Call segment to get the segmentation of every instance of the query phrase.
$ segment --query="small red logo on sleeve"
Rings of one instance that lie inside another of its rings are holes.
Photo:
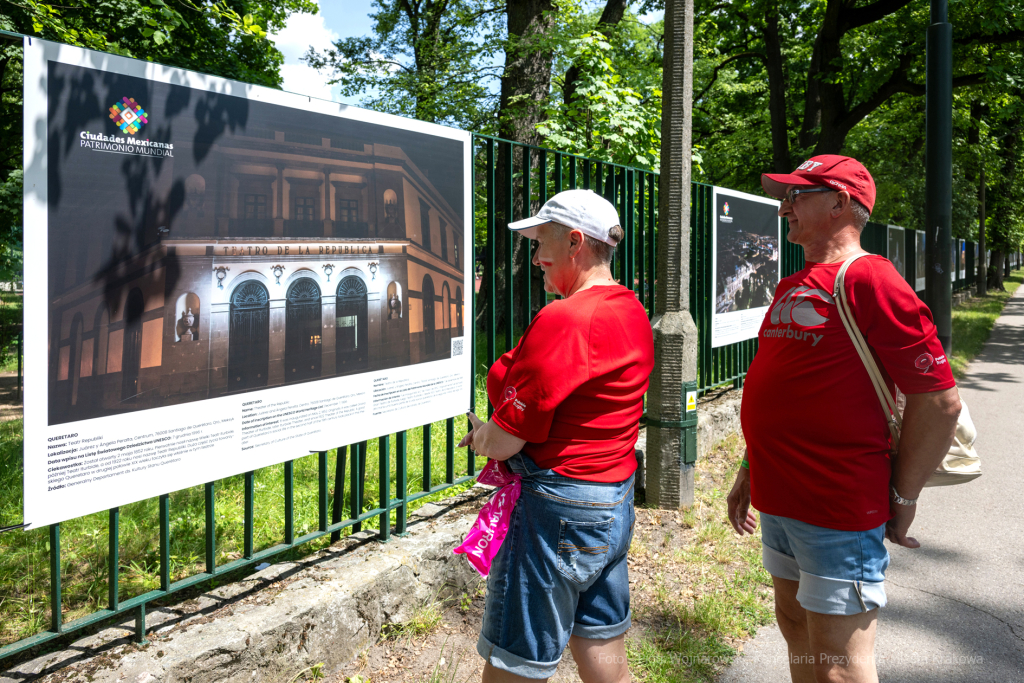
[[[516,395],[517,395],[516,388],[512,386],[510,386],[505,389],[504,400],[507,401],[515,399]]]
[[[930,353],[923,353],[915,360],[915,367],[923,373],[927,373],[935,363],[935,359]]]

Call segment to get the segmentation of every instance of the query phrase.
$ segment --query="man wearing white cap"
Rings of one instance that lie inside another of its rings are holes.
[[[624,641],[630,625],[629,590],[626,557],[633,531],[634,449],[654,355],[652,331],[645,311],[631,290],[615,282],[610,267],[612,253],[623,236],[615,206],[591,191],[572,190],[556,194],[536,216],[508,225],[537,243],[532,260],[543,272],[545,290],[564,297],[539,310],[516,347],[499,358],[488,372],[487,391],[495,412],[486,424],[470,413],[473,428],[460,445],[502,462],[522,478],[522,493],[510,520],[510,529],[490,569],[482,630],[476,649],[485,660],[484,682],[548,678],[554,673],[568,643],[583,680],[609,683],[629,680]]]

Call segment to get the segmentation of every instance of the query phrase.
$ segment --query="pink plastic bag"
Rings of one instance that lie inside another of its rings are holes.
[[[457,554],[466,554],[470,563],[483,576],[487,576],[493,559],[496,555],[508,531],[510,517],[521,491],[521,476],[509,472],[507,467],[495,460],[489,460],[477,478],[480,483],[501,487],[481,509],[477,519],[462,544],[452,551]]]

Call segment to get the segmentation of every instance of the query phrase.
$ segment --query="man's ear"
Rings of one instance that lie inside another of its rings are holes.
[[[581,251],[584,240],[583,233],[579,230],[571,230],[568,235],[569,247],[569,255],[572,257],[576,257]]]
[[[851,198],[848,192],[844,190],[840,190],[837,194],[835,203],[831,211],[833,218],[839,218],[851,204]]]

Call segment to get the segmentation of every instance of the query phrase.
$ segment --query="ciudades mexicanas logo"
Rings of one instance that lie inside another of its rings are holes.
[[[811,346],[816,346],[824,336],[801,329],[795,329],[789,325],[801,327],[811,327],[821,325],[829,319],[827,315],[823,315],[815,308],[814,301],[834,306],[834,300],[831,295],[823,290],[801,285],[790,289],[775,301],[770,312],[769,320],[772,325],[787,325],[779,328],[764,329],[763,336],[767,338],[782,338],[811,341]]]
[[[130,155],[173,158],[173,143],[153,141],[146,139],[141,140],[133,137],[123,137],[83,131],[79,133],[80,147],[99,152]],[[121,101],[116,103],[109,108],[109,117],[121,132],[133,136],[144,126],[150,122],[150,115],[133,98],[123,97]]]
[[[148,115],[141,105],[137,104],[134,98],[122,97],[122,101],[116,103],[109,108],[111,120],[126,134],[133,135],[139,131],[144,125],[148,123]]]
[[[723,209],[724,215],[728,216],[729,212],[729,206],[728,202],[725,202],[724,205]]]

